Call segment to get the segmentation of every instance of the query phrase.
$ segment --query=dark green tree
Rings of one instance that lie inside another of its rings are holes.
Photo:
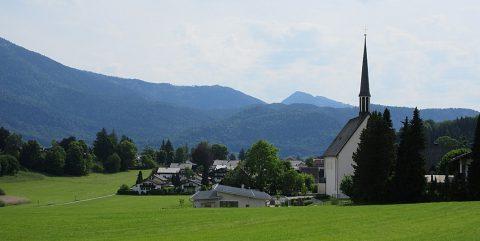
[[[42,148],[38,142],[34,140],[29,140],[29,141],[23,144],[20,153],[20,158],[19,160],[21,165],[27,168],[32,170],[43,171],[43,165]]]
[[[340,184],[340,189],[342,192],[343,193],[349,197],[352,197],[353,195],[353,179],[351,175],[347,175],[345,176],[344,176]]]
[[[167,152],[165,150],[161,149],[159,151],[155,153],[155,157],[157,163],[161,165],[167,165]]]
[[[7,175],[13,175],[17,173],[20,169],[20,165],[18,161],[14,156],[8,155],[0,155],[0,176]]]
[[[281,173],[281,167],[279,163],[280,161],[278,155],[278,149],[274,146],[266,141],[262,140],[252,145],[246,155],[245,166],[245,171],[253,177],[253,188],[255,188],[264,191],[268,191],[273,194],[277,189],[279,185],[277,181]]]
[[[143,182],[143,176],[142,171],[139,171],[137,176],[136,183],[137,184],[139,184]]]
[[[184,147],[178,147],[175,152],[175,158],[174,162],[178,163],[182,163],[186,162],[186,161],[188,157],[188,153],[185,151],[189,150]]]
[[[6,129],[4,127],[0,127],[0,152],[3,152],[4,148],[5,150],[6,141],[8,137],[10,134],[10,132]]]
[[[228,159],[231,160],[237,160],[235,154],[234,153],[230,153]]]
[[[111,133],[108,135],[108,139],[109,138],[111,143],[113,144],[114,148],[118,145],[118,138],[114,129],[113,129]]]
[[[134,143],[126,139],[123,139],[119,144],[117,148],[117,152],[121,159],[121,165],[120,169],[121,171],[125,171],[132,167],[137,154],[137,149]]]
[[[88,166],[87,161],[85,157],[84,148],[80,142],[76,141],[72,142],[71,142],[68,148],[65,163],[64,173],[69,175],[78,176],[86,175],[88,172]]]
[[[96,139],[93,144],[93,152],[98,159],[102,162],[105,162],[109,156],[113,154],[115,151],[115,135],[109,135],[104,127],[96,135]]]
[[[450,193],[450,198],[451,200],[460,201],[464,201],[468,199],[468,192],[466,178],[464,174],[462,173],[457,173],[454,177],[451,184]]]
[[[245,150],[242,148],[239,152],[238,158],[241,160],[245,160],[246,156],[245,154]]]
[[[60,145],[65,151],[69,149],[68,148],[71,142],[76,141],[77,141],[76,137],[74,136],[70,136],[66,138],[63,138],[59,143],[58,141],[58,145]]]
[[[45,162],[45,171],[50,174],[57,175],[63,175],[64,171],[66,157],[66,153],[64,149],[60,145],[56,144],[50,148],[46,151]]]
[[[150,155],[142,155],[140,159],[140,168],[149,169],[154,168],[158,165],[157,164],[154,160]]]
[[[23,143],[22,137],[20,135],[13,133],[11,133],[6,139],[5,141],[4,154],[11,155],[15,157],[18,160],[20,156],[20,151],[22,147]]]
[[[213,144],[212,147],[213,156],[214,160],[227,160],[228,150],[226,146],[221,144]]]
[[[305,159],[305,165],[308,167],[313,167],[314,165],[314,161],[313,163],[314,158],[312,157],[307,157],[309,158]]]
[[[119,171],[120,171],[121,165],[121,159],[117,153],[114,153],[108,157],[104,164],[104,168],[105,172],[110,173],[115,173]]]
[[[385,108],[385,109],[382,116],[383,116],[383,118],[387,126],[393,130],[393,123],[391,119],[391,114],[388,108]]]
[[[476,200],[480,200],[480,114],[477,119],[477,123],[474,137],[474,141],[472,147],[472,161],[469,167],[468,174],[468,187],[471,197]]]
[[[357,151],[353,155],[354,167],[352,200],[359,203],[382,203],[387,202],[390,192],[390,179],[393,167],[395,157],[394,142],[394,133],[388,122],[385,121],[380,113],[374,112],[370,116],[368,120],[366,129],[362,131]]]
[[[202,167],[202,185],[209,185],[209,174],[210,168],[213,163],[213,155],[211,147],[208,143],[209,142],[202,142],[197,145],[197,147],[193,150],[192,155],[192,161],[198,165]]]
[[[414,202],[421,201],[424,196],[426,188],[425,169],[425,161],[423,154],[425,147],[425,137],[423,125],[418,109],[416,107],[413,114],[413,119],[409,122],[406,120],[403,127],[400,132],[400,142],[397,153],[397,157],[394,180],[394,190],[393,190],[395,201],[400,202]]]
[[[147,155],[151,157],[153,159],[157,158],[156,157],[156,152],[153,148],[146,146],[148,147],[145,147],[141,153],[142,156]]]
[[[165,164],[168,165],[174,161],[175,157],[175,151],[173,146],[170,140],[167,140],[167,142],[165,144],[164,150],[166,155]]]

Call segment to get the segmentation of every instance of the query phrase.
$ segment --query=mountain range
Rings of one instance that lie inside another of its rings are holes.
[[[98,130],[104,127],[129,136],[141,147],[148,146],[157,147],[163,138],[170,138],[176,144],[187,144],[191,146],[202,140],[224,143],[233,151],[248,147],[257,140],[266,139],[278,147],[282,156],[293,155],[320,155],[342,127],[347,120],[358,114],[358,108],[334,100],[301,92],[295,92],[281,103],[275,104],[268,104],[263,101],[231,88],[219,86],[179,86],[163,83],[151,83],[136,79],[124,79],[75,69],[61,64],[40,54],[31,51],[0,38],[0,125],[23,135],[25,139],[36,139],[48,146],[51,140],[73,135],[91,142]],[[449,120],[464,116],[478,115],[476,111],[468,109],[426,109],[421,112],[423,118],[438,121]],[[412,108],[402,107],[389,107],[396,128],[407,115],[411,116]],[[386,106],[374,105],[374,109],[383,110]]]

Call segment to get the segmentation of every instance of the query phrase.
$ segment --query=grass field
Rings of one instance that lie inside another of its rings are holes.
[[[131,184],[135,179],[136,171],[112,175],[94,174],[87,177],[75,178],[64,178],[46,177],[39,175],[23,174],[16,178],[0,178],[0,185],[8,194],[27,197],[32,200],[32,204],[0,208],[0,240],[7,240],[478,240],[480,236],[480,202],[414,204],[410,205],[346,206],[320,206],[276,208],[228,209],[194,209],[190,207],[180,207],[179,199],[189,199],[185,196],[116,196],[68,205],[44,206],[49,203],[71,202],[76,194],[78,199],[83,199],[112,194],[121,183]]]

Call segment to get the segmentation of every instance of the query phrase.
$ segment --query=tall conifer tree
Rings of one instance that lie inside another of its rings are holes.
[[[472,198],[476,200],[480,200],[480,114],[477,119],[477,123],[475,132],[474,141],[472,148],[472,158],[473,160],[469,167],[468,178],[468,187]]]
[[[406,119],[403,127],[400,132],[400,141],[397,153],[397,158],[394,177],[393,178],[394,183],[393,190],[394,197],[397,202],[414,202],[419,201],[422,199],[425,192],[426,183],[425,176],[425,159],[423,156],[423,152],[425,148],[425,137],[423,127],[423,122],[420,116],[419,110],[415,108],[412,119],[410,122]]]
[[[380,113],[373,112],[369,118],[366,129],[362,131],[359,145],[357,150],[353,155],[354,164],[353,187],[353,201],[361,203],[380,203],[387,202],[390,187],[390,183],[389,179],[391,175],[393,163],[395,157],[394,146],[394,133],[392,128],[390,128],[388,122],[384,119]]]

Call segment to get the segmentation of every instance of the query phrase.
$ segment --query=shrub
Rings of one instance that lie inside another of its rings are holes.
[[[3,189],[0,188],[0,195],[6,195],[6,194]]]
[[[0,200],[0,207],[4,207],[6,205],[4,201]]]
[[[340,189],[343,193],[349,197],[351,197],[353,193],[353,180],[352,176],[348,175],[346,175],[342,180],[340,185]]]
[[[325,200],[329,200],[330,198],[330,196],[325,194],[316,194],[315,197],[315,199],[325,201]]]
[[[98,163],[94,163],[92,166],[91,170],[93,171],[91,172],[98,173],[103,173],[104,171],[104,169],[102,165]]]
[[[128,185],[124,184],[123,183],[117,191],[117,195],[126,195],[131,194],[130,187],[129,189]]]

